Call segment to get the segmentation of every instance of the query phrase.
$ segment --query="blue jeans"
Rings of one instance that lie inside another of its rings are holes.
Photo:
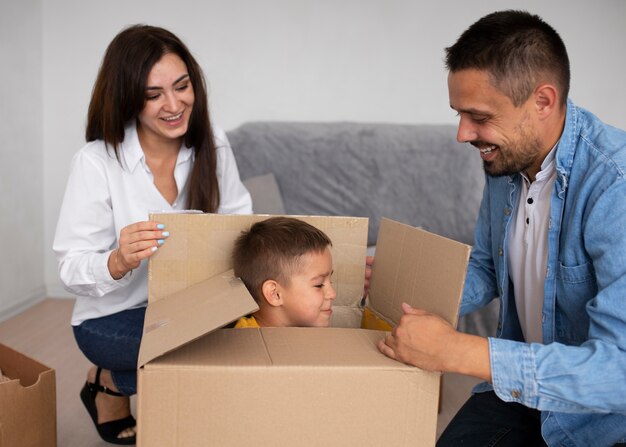
[[[541,436],[541,423],[539,411],[514,402],[509,403],[501,400],[491,391],[473,394],[459,411],[442,434],[437,443],[437,447],[455,447],[459,446],[476,447],[509,447],[546,446]]]
[[[137,364],[146,308],[142,307],[128,310],[104,317],[84,321],[81,325],[73,327],[74,333],[78,346],[87,358],[97,366],[111,371],[112,379],[121,394],[130,396],[136,393],[137,385]]]
[[[517,403],[503,401],[492,391],[473,394],[459,411],[442,434],[437,443],[437,447],[481,447],[546,446],[541,434],[540,412]],[[626,445],[621,443],[613,446],[617,447]]]

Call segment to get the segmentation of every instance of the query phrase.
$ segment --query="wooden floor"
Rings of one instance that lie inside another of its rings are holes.
[[[85,381],[87,371],[90,365],[79,350],[75,342],[69,322],[74,301],[67,299],[47,299],[15,317],[0,323],[0,342],[37,360],[56,370],[57,390],[58,447],[98,447],[112,445],[100,440],[90,419],[79,398],[79,392]],[[469,395],[471,388],[477,381],[471,378],[455,375],[444,375],[442,409],[438,421],[438,436]],[[134,409],[134,398],[132,402]]]

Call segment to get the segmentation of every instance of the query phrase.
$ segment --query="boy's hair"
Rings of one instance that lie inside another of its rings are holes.
[[[315,252],[322,253],[328,246],[332,246],[331,241],[325,233],[317,228],[301,220],[287,217],[273,217],[266,220],[253,224],[249,230],[242,232],[235,242],[233,253],[233,266],[235,275],[240,277],[256,301],[260,302],[262,295],[263,282],[272,279],[288,287],[292,276],[300,270],[302,256],[308,253]]]
[[[560,105],[565,106],[568,95],[570,82],[570,65],[565,45],[556,31],[539,17],[524,11],[507,10],[492,13],[480,19],[469,27],[459,38],[455,44],[445,49],[446,53],[445,63],[448,70],[453,73],[465,69],[474,69],[487,71],[494,86],[508,97],[517,108],[527,100],[538,83],[546,81],[554,83],[558,90]]]

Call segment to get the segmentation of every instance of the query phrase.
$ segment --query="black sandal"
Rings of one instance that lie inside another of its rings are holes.
[[[113,444],[124,445],[132,445],[136,444],[136,435],[125,438],[119,438],[118,435],[126,429],[136,427],[136,419],[131,415],[121,419],[98,424],[98,413],[95,402],[96,396],[98,392],[103,392],[112,396],[125,397],[123,394],[113,391],[101,385],[100,380],[101,368],[98,366],[96,374],[95,383],[86,382],[80,393],[81,399],[92,419],[101,438],[105,441]]]

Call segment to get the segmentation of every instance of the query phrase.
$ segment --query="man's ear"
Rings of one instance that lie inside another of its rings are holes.
[[[548,84],[540,84],[535,90],[534,94],[535,102],[535,106],[540,120],[544,120],[557,111],[559,107],[559,97],[558,92],[554,85]]]
[[[274,280],[266,280],[262,286],[262,294],[264,299],[270,306],[277,307],[282,305],[282,300],[280,296],[280,285]]]

